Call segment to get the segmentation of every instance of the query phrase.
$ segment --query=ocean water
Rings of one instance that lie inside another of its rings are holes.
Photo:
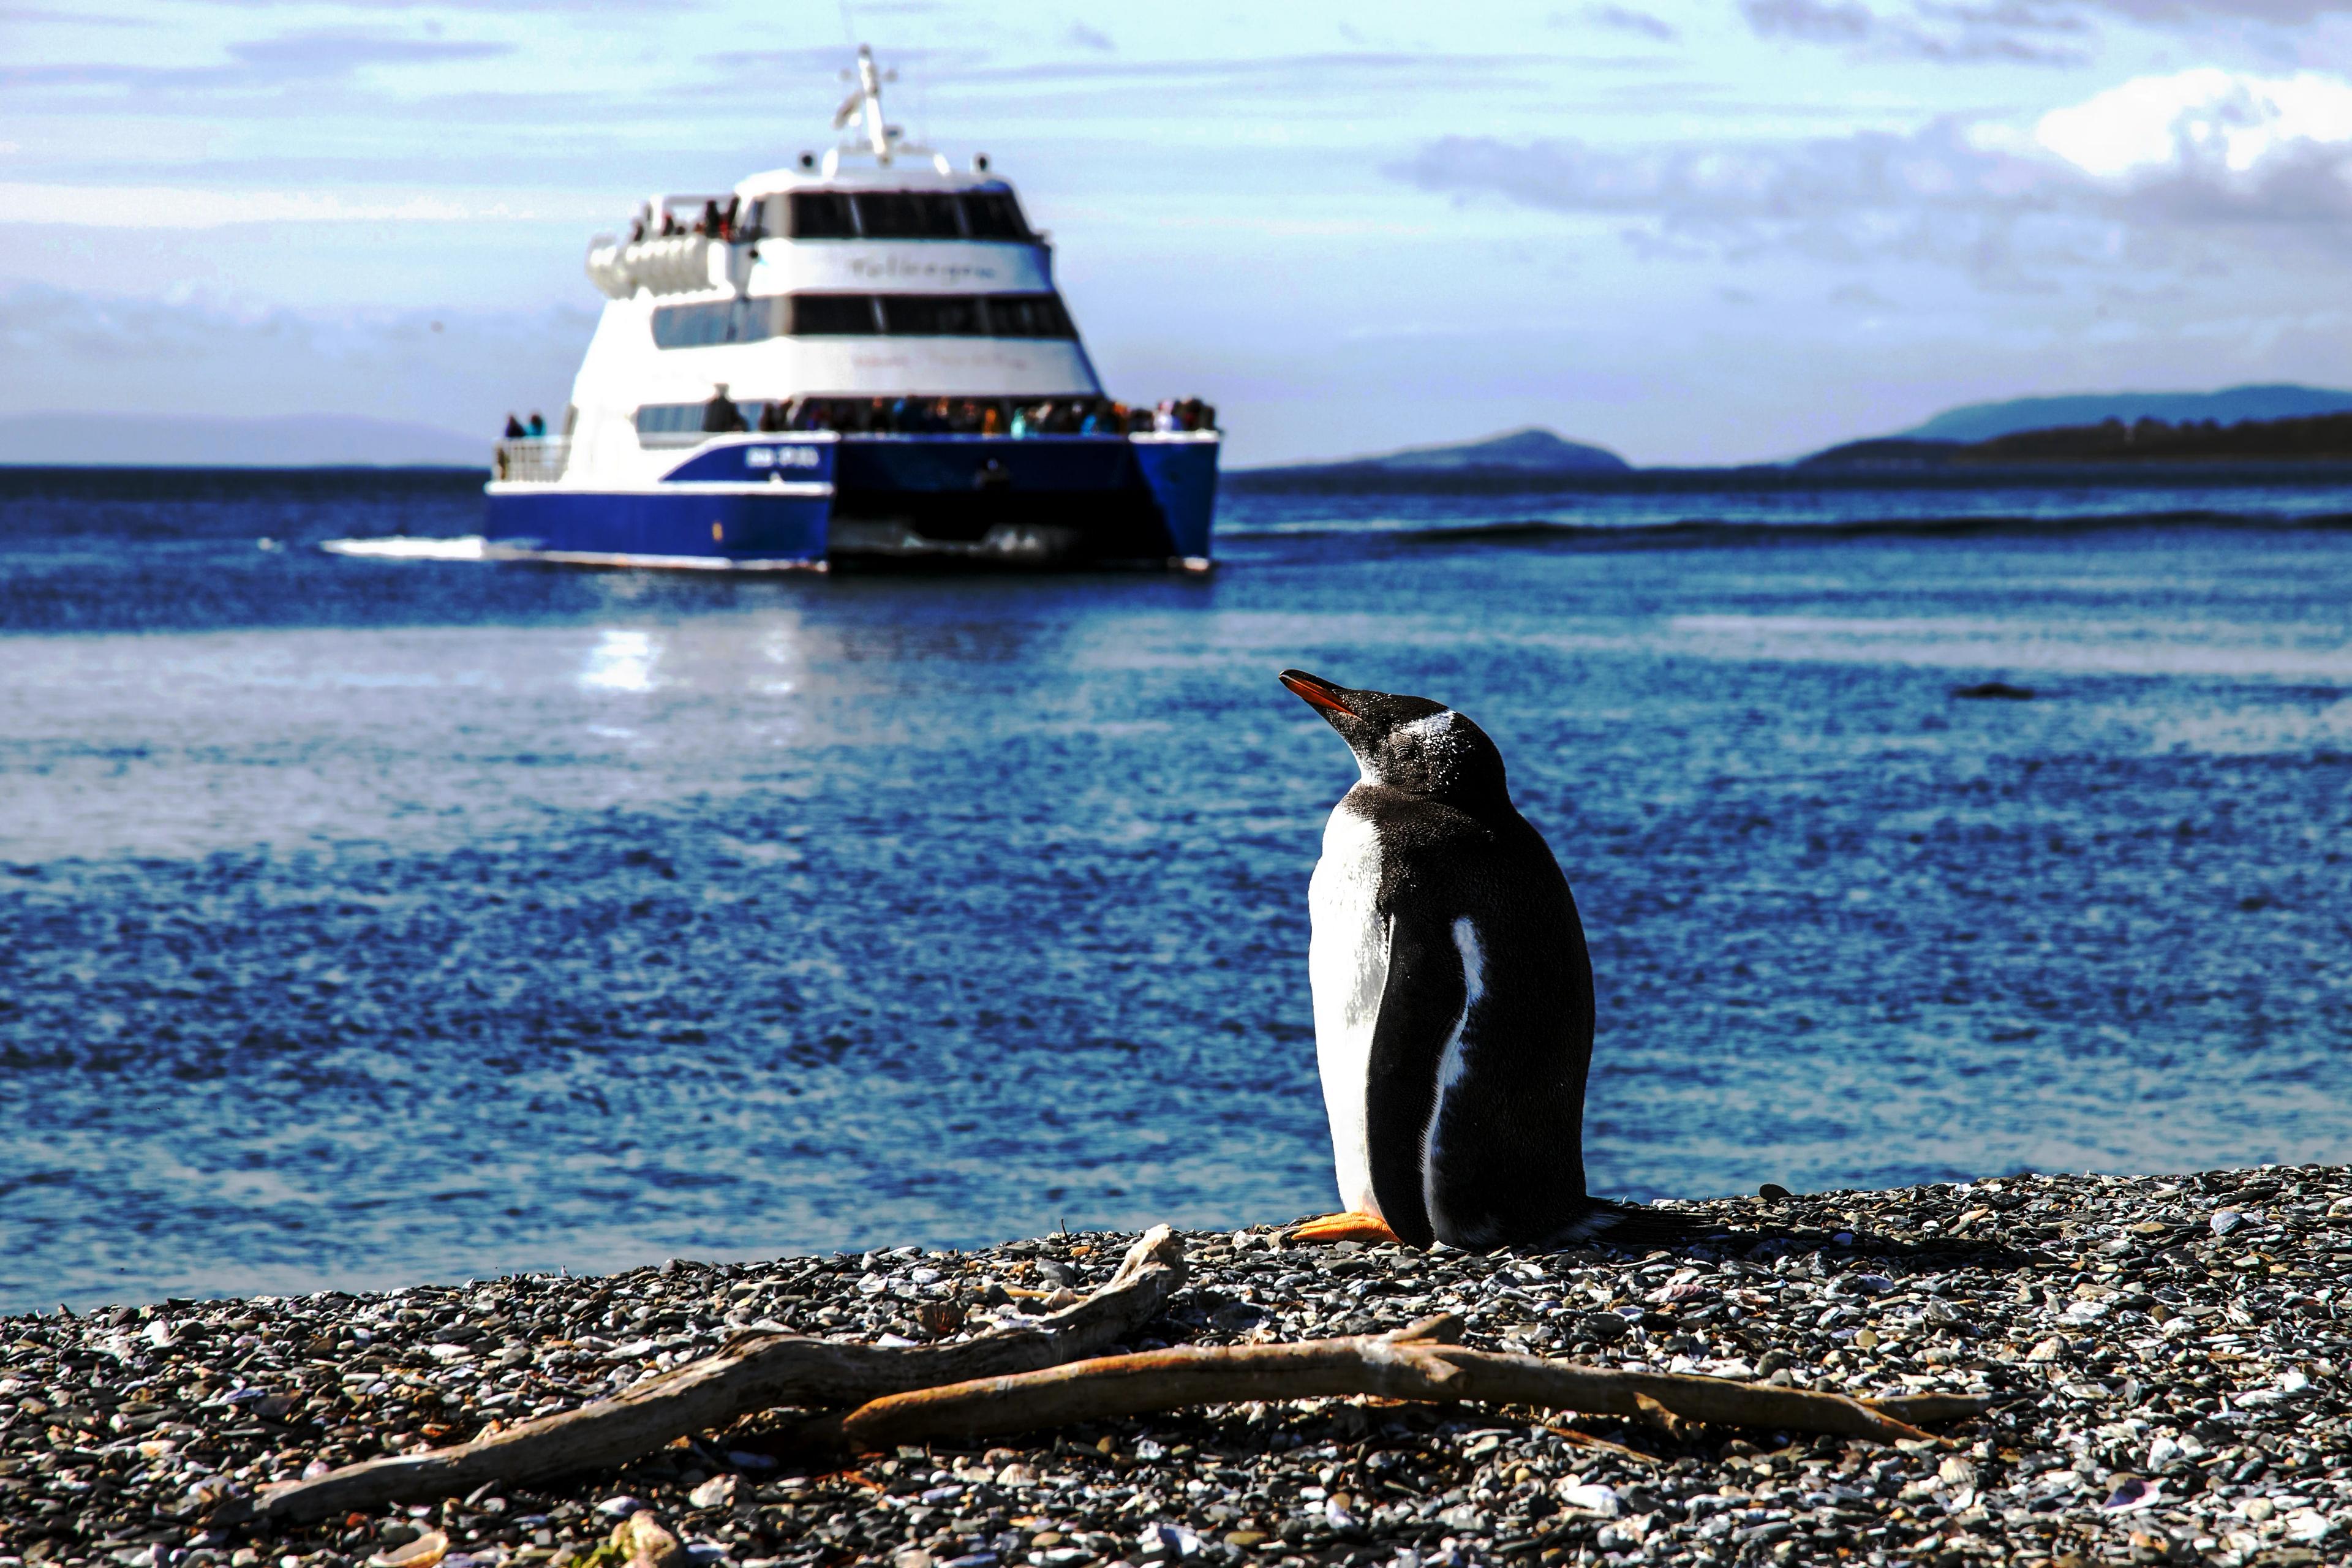
[[[2130,489],[2061,478],[1941,486],[1696,476],[1545,491],[1232,494],[1213,577],[833,574],[747,582],[327,556],[321,538],[476,528],[474,480],[437,475],[0,475],[0,1309],[341,1287],[908,1242],[971,1244],[1056,1226],[1286,1220],[1333,1201],[1305,974],[1306,890],[1324,817],[1354,773],[1337,737],[1273,681],[1284,666],[1448,700],[1486,726],[1578,891],[1600,987],[1587,1154],[1597,1191],[1639,1196],[1879,1184],[2044,1168],[2143,1171],[2352,1156],[2352,484],[2250,474]],[[1955,689],[1995,679],[2032,689],[2032,700],[1969,700]]]

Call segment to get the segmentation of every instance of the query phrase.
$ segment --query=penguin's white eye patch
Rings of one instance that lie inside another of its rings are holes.
[[[1452,710],[1444,710],[1398,727],[1397,734],[1425,742],[1433,741],[1449,733],[1458,715]]]

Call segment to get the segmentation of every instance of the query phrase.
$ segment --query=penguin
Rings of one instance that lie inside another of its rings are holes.
[[[1500,750],[1468,717],[1429,699],[1349,689],[1293,668],[1278,679],[1339,732],[1362,773],[1333,809],[1310,886],[1309,968],[1318,1055],[1343,1212],[1291,1230],[1296,1240],[1393,1239],[1422,1248],[1438,1241],[1465,1250],[1551,1249],[1612,1234],[1657,1233],[1664,1216],[1591,1198],[1581,1162],[1581,1119],[1596,1018],[1590,958],[1571,889],[1542,836],[1511,805]]]

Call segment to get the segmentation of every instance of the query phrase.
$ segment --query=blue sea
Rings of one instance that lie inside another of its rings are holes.
[[[1307,885],[1326,814],[1355,773],[1335,735],[1273,679],[1285,666],[1454,703],[1490,731],[1578,892],[1597,971],[1601,1026],[1587,1121],[1593,1186],[1628,1197],[1877,1185],[2040,1169],[2132,1171],[2352,1158],[2352,474],[2042,475],[1946,480],[1677,474],[1540,488],[1231,489],[1213,576],[833,574],[752,581],[329,556],[322,539],[476,531],[478,478],[447,473],[0,473],[0,1309],[348,1287],[880,1245],[980,1243],[1056,1227],[1283,1221],[1334,1201],[1304,964]],[[1955,695],[1988,680],[2032,690],[2030,700]]]

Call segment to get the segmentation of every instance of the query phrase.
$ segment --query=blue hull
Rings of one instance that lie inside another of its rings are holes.
[[[1025,563],[1147,561],[1199,567],[1210,557],[1219,443],[1114,437],[855,436],[813,439],[789,436],[724,436],[693,451],[657,481],[622,491],[573,483],[494,483],[488,488],[488,539],[500,555],[602,564],[761,568],[817,567],[857,556],[958,557]]]

